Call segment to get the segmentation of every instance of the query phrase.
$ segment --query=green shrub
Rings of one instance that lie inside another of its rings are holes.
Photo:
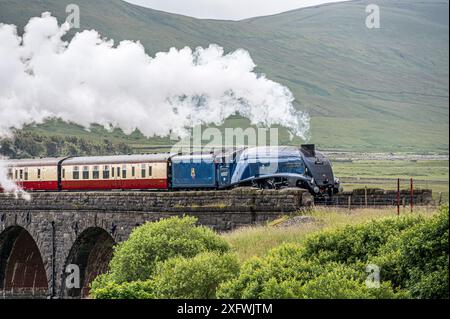
[[[212,252],[207,252],[199,254],[192,258],[176,257],[169,259],[163,263],[159,263],[153,280],[157,298],[176,298],[199,299],[216,298],[216,290],[220,283],[224,282],[238,275],[239,271],[239,264],[235,255],[227,254],[220,254]]]
[[[196,218],[192,217],[184,217],[182,218],[174,217],[155,222],[149,222],[135,229],[130,236],[128,240],[116,246],[110,265],[111,278],[117,283],[145,280],[151,277],[154,271],[157,262],[166,260],[174,256],[193,257],[199,253],[207,251],[227,252],[229,248],[228,244],[221,238],[211,230],[202,226],[195,226]]]
[[[130,283],[126,282],[119,284],[112,281],[109,275],[100,275],[92,282],[90,292],[90,297],[96,299],[151,299],[155,298],[153,283],[152,281],[135,281]]]
[[[221,285],[217,294],[219,298],[242,298],[246,299],[263,298],[390,298],[397,297],[389,283],[383,283],[379,289],[373,289],[367,288],[364,281],[366,276],[364,272],[365,267],[345,264],[333,262],[321,263],[315,258],[308,259],[304,255],[304,250],[299,244],[284,244],[270,251],[265,258],[252,258],[243,264],[239,276]]]
[[[102,275],[98,276],[91,285],[90,296],[96,299],[148,299],[163,298],[204,299],[216,297],[216,290],[220,283],[224,282],[238,275],[239,271],[239,265],[236,256],[231,254],[220,254],[213,252],[205,252],[199,254],[192,258],[178,257],[170,258],[163,262],[156,263],[156,270],[151,278],[144,281],[138,281],[118,283],[114,282],[110,274]]]
[[[419,298],[449,298],[449,279],[448,275],[449,267],[449,216],[448,205],[440,208],[439,213],[427,220],[410,228],[402,233],[397,237],[392,237],[386,245],[380,249],[380,254],[372,259],[372,263],[379,265],[381,269],[381,276],[383,280],[389,280],[397,287],[408,289],[412,297]]]
[[[424,218],[420,216],[406,216],[402,217],[386,218],[354,226],[348,226],[335,230],[321,232],[309,238],[305,243],[305,249],[303,255],[308,258],[316,258],[321,262],[327,262],[332,261],[346,263],[366,262],[372,256],[376,256],[379,250],[391,237],[396,236],[401,232],[419,223],[423,222]]]

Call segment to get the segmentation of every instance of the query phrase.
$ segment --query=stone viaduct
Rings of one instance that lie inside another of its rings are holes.
[[[300,189],[288,189],[280,191],[249,189],[243,188],[229,191],[169,192],[84,192],[32,193],[31,201],[0,194],[0,298],[79,298],[88,296],[88,285],[97,275],[106,271],[115,244],[127,239],[133,228],[149,221],[154,221],[172,216],[192,215],[198,217],[198,223],[212,228],[218,231],[227,231],[243,225],[249,225],[275,219],[284,214],[294,213],[312,204],[311,195]],[[66,288],[67,266],[73,264],[78,265],[80,273],[80,288]]]

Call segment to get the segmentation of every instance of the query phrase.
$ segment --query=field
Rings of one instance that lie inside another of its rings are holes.
[[[283,243],[302,243],[309,236],[322,230],[335,229],[347,225],[354,225],[389,216],[395,216],[396,212],[395,208],[366,209],[353,209],[351,210],[335,208],[316,208],[314,211],[305,213],[313,218],[290,226],[282,226],[283,222],[286,222],[287,217],[272,222],[267,225],[242,228],[222,235],[230,244],[238,256],[241,263],[254,256],[262,257],[271,249],[278,246]],[[424,216],[430,216],[434,214],[436,209],[432,207],[423,207],[421,208],[416,208],[413,214],[420,214]],[[409,209],[401,210],[401,215],[406,215],[411,214]]]
[[[404,155],[389,161],[389,154],[384,155],[385,159],[371,159],[371,154],[364,154],[368,159],[361,158],[357,159],[333,159],[333,155],[330,155],[333,161],[333,167],[336,176],[340,178],[343,184],[344,190],[351,190],[357,188],[363,188],[366,186],[370,188],[397,189],[397,179],[400,178],[400,188],[409,190],[410,178],[413,178],[414,188],[429,189],[433,190],[433,198],[438,201],[445,202],[449,200],[449,164],[448,157],[444,156],[422,156]]]

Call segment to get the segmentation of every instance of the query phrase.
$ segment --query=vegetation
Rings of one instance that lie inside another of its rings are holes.
[[[285,244],[275,248],[262,258],[256,257],[251,258],[243,264],[239,276],[221,285],[217,293],[217,297],[228,298],[386,298],[449,298],[448,264],[449,253],[448,240],[449,222],[448,207],[442,207],[438,214],[429,219],[413,216],[407,216],[399,218],[390,218],[318,233],[307,239],[303,245],[295,244]],[[368,278],[367,265],[376,265],[381,271],[379,286],[375,288],[365,283]]]
[[[116,154],[128,154],[132,152],[131,148],[122,142],[115,143],[108,139],[96,141],[75,136],[51,136],[39,135],[34,133],[19,131],[15,131],[13,136],[0,139],[0,155],[6,156],[12,158],[52,157],[63,156],[103,155]]]
[[[143,225],[136,229],[128,241],[116,248],[108,273],[96,278],[91,287],[91,297],[97,298],[316,298],[448,298],[448,277],[449,249],[448,242],[449,220],[448,206],[442,206],[435,215],[426,210],[398,217],[386,217],[387,212],[346,214],[342,212],[334,212],[331,217],[320,211],[313,214],[316,226],[310,228],[309,234],[300,237],[300,231],[307,229],[300,224],[297,236],[285,231],[287,240],[283,242],[267,227],[260,227],[267,237],[272,238],[272,248],[262,242],[268,253],[258,251],[252,256],[242,256],[242,246],[251,245],[256,249],[261,245],[254,245],[258,238],[253,242],[236,240],[240,236],[255,237],[255,228],[220,236],[195,225],[195,219],[189,217],[169,219]],[[373,264],[381,270],[379,283],[365,268]],[[131,273],[123,267],[116,268],[114,263],[124,264],[122,255],[128,257],[127,266],[141,271]],[[193,236],[193,245],[188,249],[185,239]],[[126,250],[123,246],[134,247],[134,250]],[[156,243],[157,249],[151,248]],[[351,220],[350,225],[344,222]]]
[[[186,217],[182,218],[168,218],[155,223],[147,223],[133,230],[128,240],[116,246],[113,257],[110,264],[110,275],[113,280],[118,283],[140,280],[144,280],[150,278],[156,268],[157,263],[173,257],[181,256],[189,258],[193,257],[202,252],[211,251],[223,253],[229,250],[229,245],[221,238],[208,228],[200,226],[195,226],[196,219],[193,217]]]
[[[239,270],[239,265],[236,257],[228,252],[230,248],[226,241],[206,227],[195,225],[196,219],[192,217],[174,217],[151,223],[147,223],[135,229],[128,240],[116,246],[108,273],[101,275],[94,280],[91,287],[91,297],[96,298],[198,298],[214,298],[216,290],[219,284],[236,276]]]
[[[448,152],[448,3],[441,1],[400,0],[383,2],[382,31],[366,29],[363,14],[368,1],[354,1],[295,10],[281,14],[238,21],[201,20],[140,7],[118,0],[77,0],[81,14],[80,29],[96,29],[104,36],[119,41],[124,39],[139,40],[150,55],[171,48],[206,46],[213,43],[223,46],[227,52],[240,48],[248,50],[257,65],[257,71],[266,74],[268,78],[286,85],[294,93],[297,107],[307,110],[311,115],[311,141],[325,148],[363,151]],[[17,24],[20,33],[30,17],[49,11],[62,22],[68,16],[64,9],[72,0],[44,0],[40,1],[0,0],[0,22]],[[246,128],[249,122],[233,116],[225,126]],[[155,138],[141,146],[157,145],[161,140]],[[49,127],[47,133],[55,132],[59,126]],[[286,133],[281,142],[289,143]],[[329,27],[329,21],[333,21],[334,28]]]

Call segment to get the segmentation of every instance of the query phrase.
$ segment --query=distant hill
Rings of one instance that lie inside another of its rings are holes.
[[[420,152],[431,151],[448,152],[449,80],[449,32],[448,1],[440,0],[377,0],[345,2],[301,9],[275,15],[234,22],[229,21],[201,20],[140,7],[118,0],[76,0],[81,10],[81,29],[94,29],[115,40],[129,39],[141,41],[149,54],[175,47],[194,46],[207,46],[214,42],[230,50],[241,48],[247,49],[258,66],[258,71],[289,87],[294,94],[298,103],[312,115],[312,140],[322,148],[382,151],[401,151]],[[65,7],[72,0],[0,0],[0,22],[16,24],[22,29],[30,17],[39,15],[44,11],[50,11],[62,21],[65,17]],[[370,3],[379,4],[381,12],[381,29],[367,29],[365,25],[365,6]],[[27,128],[50,134],[68,134],[59,124],[53,128],[48,124],[39,128]],[[228,122],[235,126],[239,119],[233,118]]]

